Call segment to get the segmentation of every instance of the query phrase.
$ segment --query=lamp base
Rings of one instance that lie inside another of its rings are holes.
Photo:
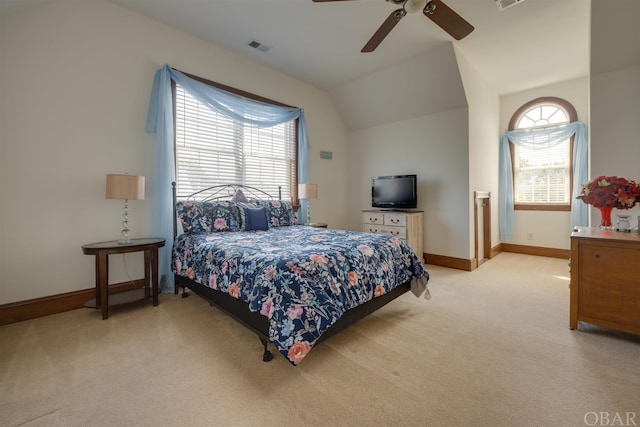
[[[128,226],[128,200],[125,198],[124,207],[123,219],[122,224],[123,228],[121,231],[121,239],[118,240],[118,245],[127,245],[132,243],[132,239],[129,236],[129,232],[130,230]]]

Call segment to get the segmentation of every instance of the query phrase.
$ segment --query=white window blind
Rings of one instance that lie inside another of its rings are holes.
[[[569,204],[570,184],[569,169],[569,140],[551,147],[546,144],[537,145],[533,148],[518,146],[515,152],[514,166],[517,172],[517,179],[515,187],[515,199],[517,203],[550,204]]]
[[[236,124],[223,116],[211,110],[195,99],[180,86],[176,84],[176,183],[178,198],[183,198],[197,191],[214,185],[231,184],[241,184],[256,187],[276,197],[280,186],[282,199],[289,200],[295,183],[296,161],[296,142],[295,121],[268,128],[251,128]]]
[[[514,198],[516,204],[531,204],[542,205],[546,204],[561,205],[569,205],[571,186],[570,139],[555,145],[544,143],[538,143],[527,146],[518,145],[514,146],[514,157],[513,161],[514,175]],[[556,104],[541,104],[527,110],[518,121],[516,129],[529,129],[570,122],[566,112]]]

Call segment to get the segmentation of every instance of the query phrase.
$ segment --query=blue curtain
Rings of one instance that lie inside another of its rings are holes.
[[[573,165],[573,183],[570,224],[570,230],[575,226],[588,226],[588,210],[586,204],[575,200],[581,190],[581,185],[587,181],[588,171],[588,142],[586,125],[581,122],[574,122],[567,125],[562,125],[533,130],[517,130],[506,132],[502,138],[500,144],[499,173],[499,198],[498,202],[499,218],[499,231],[500,239],[504,241],[512,240],[513,235],[514,213],[512,162],[509,142],[524,147],[539,144],[546,144],[553,146],[558,144],[574,135],[574,140],[572,157]]]
[[[190,78],[166,65],[156,72],[151,95],[146,130],[150,133],[156,133],[157,148],[155,158],[152,191],[152,232],[155,237],[166,238],[167,244],[159,253],[159,273],[163,291],[173,291],[174,279],[171,270],[171,254],[173,238],[173,211],[171,189],[171,184],[175,179],[174,136],[173,110],[171,84],[172,80],[180,85],[196,99],[213,110],[232,120],[237,124],[250,127],[269,127],[298,119],[298,183],[308,183],[309,175],[309,145],[305,119],[302,109],[290,107],[283,107],[249,99],[205,84]],[[298,217],[306,218],[308,206],[307,201],[302,201]]]

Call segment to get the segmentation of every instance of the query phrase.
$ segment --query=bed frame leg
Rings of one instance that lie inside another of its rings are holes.
[[[187,288],[183,286],[183,291],[181,295],[182,298],[186,298],[190,295],[186,290]]]
[[[182,287],[183,291],[181,295],[182,298],[185,298],[189,296],[189,295],[186,291],[186,286],[183,284],[179,284],[178,275],[174,275],[174,294],[177,295],[178,293],[178,288],[181,287]]]
[[[262,343],[264,347],[263,360],[263,362],[267,362],[271,361],[273,357],[272,353],[268,350],[268,341],[265,339],[264,338],[260,338],[260,340]]]

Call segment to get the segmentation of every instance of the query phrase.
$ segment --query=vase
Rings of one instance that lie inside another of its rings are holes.
[[[613,209],[613,207],[600,207],[599,209],[601,214],[601,218],[600,227],[602,229],[610,230],[613,229],[612,224],[611,218],[611,214]]]

